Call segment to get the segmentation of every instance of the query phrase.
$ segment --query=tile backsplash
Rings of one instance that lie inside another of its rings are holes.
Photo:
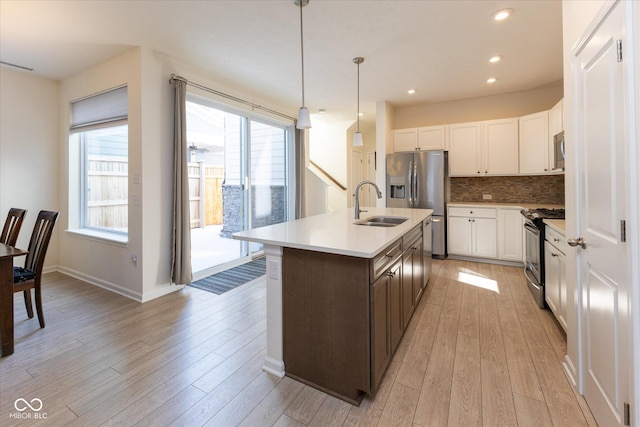
[[[529,203],[564,204],[564,174],[555,175],[527,176],[462,177],[450,178],[450,200],[457,203],[470,202],[515,203]],[[483,193],[492,195],[492,200],[483,200]]]

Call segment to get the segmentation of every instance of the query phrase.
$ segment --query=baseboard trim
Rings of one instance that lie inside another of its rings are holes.
[[[480,258],[464,256],[452,255],[450,254],[446,257],[449,259],[465,261],[484,263],[509,266],[518,267],[524,267],[524,264],[522,262],[503,260],[496,259]]]
[[[282,378],[285,376],[284,364],[283,361],[274,359],[267,356],[265,360],[264,364],[262,368],[265,371],[277,376],[277,377]]]
[[[56,270],[62,273],[83,281],[87,282],[95,286],[105,289],[141,303],[146,301],[141,294],[122,287],[113,283],[91,276],[63,266],[57,266]]]

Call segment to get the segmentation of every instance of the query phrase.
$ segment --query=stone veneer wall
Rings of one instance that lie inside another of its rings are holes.
[[[253,228],[284,222],[286,213],[286,188],[283,186],[252,186],[252,204],[254,212],[252,212],[253,224]],[[239,209],[242,205],[242,190],[240,185],[222,185],[223,205],[223,227],[220,233],[222,237],[231,238],[231,233],[243,230],[243,216]],[[270,202],[271,210],[268,215],[257,216],[255,212],[256,206],[267,206]],[[270,200],[259,200],[263,197],[270,197]],[[257,197],[260,203],[255,202]]]
[[[564,173],[555,175],[523,176],[464,177],[450,178],[450,201],[458,203],[465,202],[519,203],[564,204]],[[492,194],[492,200],[483,200],[483,194]]]

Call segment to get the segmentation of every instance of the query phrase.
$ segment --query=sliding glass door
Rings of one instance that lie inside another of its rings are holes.
[[[195,97],[189,97],[187,103],[187,140],[189,157],[192,252],[192,264],[195,277],[202,271],[209,273],[240,263],[262,251],[262,245],[235,240],[231,238],[232,233],[262,226],[287,221],[289,211],[288,158],[291,131],[290,127],[224,109],[208,101]]]

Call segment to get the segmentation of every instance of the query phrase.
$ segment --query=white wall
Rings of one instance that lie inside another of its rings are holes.
[[[317,164],[344,186],[348,188],[349,182],[349,166],[350,156],[348,156],[347,144],[348,130],[353,123],[352,121],[342,122],[323,122],[321,119],[314,116],[312,127],[309,131],[309,159]],[[328,206],[330,211],[335,211],[343,209],[348,206],[350,195],[347,191],[342,191],[337,187],[329,189],[329,195]],[[313,197],[313,194],[307,194],[307,197]]]
[[[142,255],[142,206],[134,206],[131,200],[133,190],[131,177],[134,172],[142,171],[142,114],[141,109],[142,99],[141,72],[142,62],[141,49],[136,48],[111,60],[84,71],[61,82],[59,110],[60,116],[59,124],[60,186],[58,195],[60,206],[59,262],[61,271],[114,291],[136,300],[143,301],[142,266],[145,261]],[[129,142],[129,215],[128,244],[119,244],[82,236],[65,231],[72,225],[77,225],[78,196],[77,183],[77,160],[70,158],[70,153],[74,153],[74,146],[70,150],[69,135],[69,110],[70,102],[124,84],[128,84],[129,116],[128,122]],[[130,256],[135,253],[139,256],[138,266],[133,265]]]
[[[0,71],[0,224],[4,224],[7,212],[11,207],[24,208],[28,211],[19,236],[17,246],[26,250],[37,215],[40,210],[59,210],[58,195],[59,156],[58,152],[59,100],[59,86],[58,82],[32,75],[27,72],[11,70],[3,66]],[[58,264],[57,238],[63,227],[58,220],[45,260],[45,272]],[[23,260],[17,260],[18,265]]]
[[[516,117],[550,109],[563,97],[563,86],[560,81],[558,84],[548,87],[524,91],[491,96],[472,98],[446,102],[422,104],[405,107],[397,107],[394,112],[393,121],[393,129],[397,129],[436,125]]]

